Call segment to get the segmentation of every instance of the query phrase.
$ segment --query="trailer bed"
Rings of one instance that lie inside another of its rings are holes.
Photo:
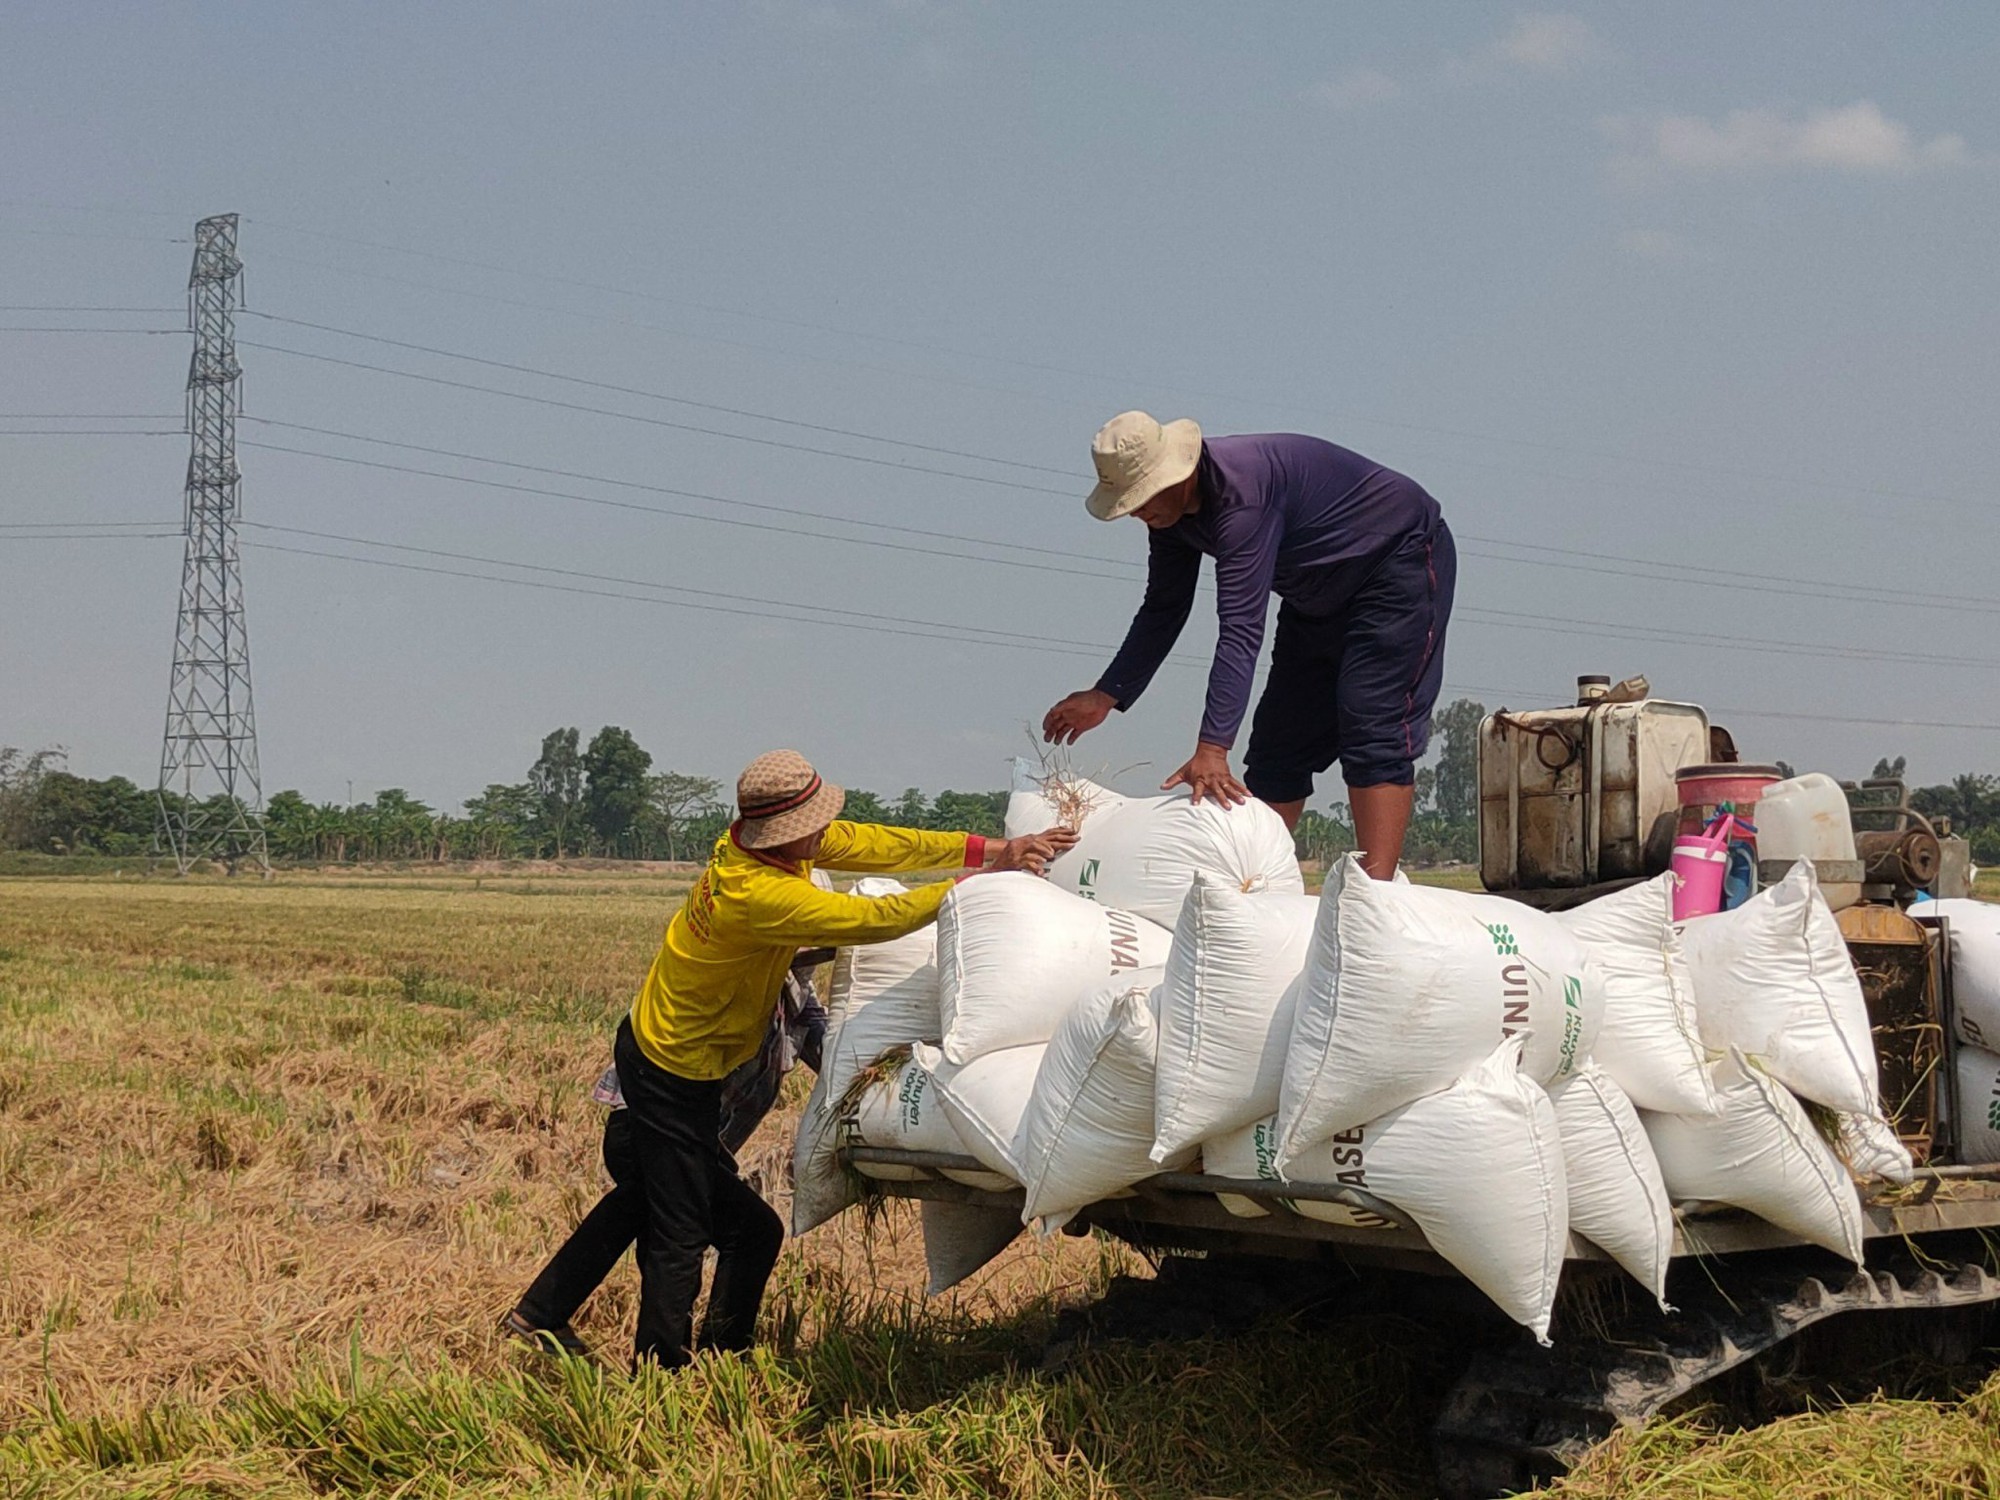
[[[1195,1173],[1167,1172],[1138,1183],[1132,1194],[1088,1206],[1072,1222],[1073,1229],[1100,1228],[1121,1238],[1149,1245],[1281,1256],[1318,1256],[1324,1246],[1343,1257],[1456,1276],[1406,1214],[1367,1192],[1341,1185],[1230,1179]],[[1863,1200],[1864,1235],[1868,1240],[1901,1240],[1929,1234],[2000,1228],[2000,1166],[1919,1168],[1911,1185],[1874,1189]],[[1018,1213],[1024,1201],[1021,1190],[993,1191],[956,1182],[947,1173],[991,1174],[970,1156],[854,1145],[844,1149],[845,1162],[888,1196],[1013,1207]],[[1803,1247],[1808,1242],[1746,1212],[1722,1205],[1677,1204],[1675,1258]],[[1602,1250],[1572,1233],[1565,1258],[1583,1262],[1607,1260]],[[1218,1201],[1217,1194],[1237,1195],[1269,1210],[1263,1218],[1233,1214]],[[1338,1223],[1298,1213],[1292,1203],[1333,1204],[1350,1220]],[[911,1174],[900,1181],[874,1177],[869,1167]]]

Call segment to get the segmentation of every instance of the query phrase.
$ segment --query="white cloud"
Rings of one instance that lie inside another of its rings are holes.
[[[1502,35],[1469,56],[1449,56],[1409,77],[1411,86],[1428,90],[1495,79],[1509,74],[1530,73],[1549,75],[1570,72],[1590,63],[1612,61],[1616,55],[1584,19],[1567,13],[1536,11],[1519,13]],[[1322,106],[1345,112],[1357,111],[1399,99],[1406,91],[1406,85],[1396,77],[1373,67],[1354,67],[1308,91],[1308,97]]]
[[[1600,121],[1600,128],[1619,150],[1621,166],[1650,166],[1683,173],[1704,174],[1820,169],[1855,173],[1895,174],[1968,165],[1973,159],[1962,136],[1944,133],[1921,143],[1908,126],[1886,117],[1873,101],[1863,100],[1844,107],[1815,109],[1795,119],[1775,109],[1736,110],[1715,121],[1698,116],[1672,115],[1648,119],[1617,115]]]
[[[1392,77],[1376,69],[1362,68],[1348,71],[1312,90],[1312,97],[1330,108],[1346,111],[1363,109],[1395,99],[1402,93],[1402,86]]]
[[[1488,55],[1494,61],[1511,66],[1549,73],[1568,71],[1585,64],[1608,59],[1611,53],[1587,22],[1578,16],[1553,12],[1529,12],[1517,17],[1506,34],[1493,44]]]
[[[1518,14],[1503,35],[1470,55],[1445,58],[1439,74],[1442,83],[1471,83],[1504,75],[1526,73],[1553,75],[1575,71],[1586,65],[1614,60],[1615,53],[1582,17],[1560,12],[1526,12]]]

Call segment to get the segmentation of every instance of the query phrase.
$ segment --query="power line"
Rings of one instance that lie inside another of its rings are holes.
[[[908,380],[1005,395],[1067,409],[1096,410],[1099,404],[1074,398],[1058,398],[1025,388],[971,379],[967,377],[812,352],[665,325],[614,314],[588,312],[580,309],[330,264],[295,256],[260,251],[260,262],[270,260],[351,277],[494,304],[548,313],[583,321],[660,333],[693,342],[751,351],[790,360],[870,371]]]
[[[19,532],[10,536],[0,536],[0,542],[159,542],[163,540],[180,540],[187,532]]]
[[[406,465],[249,440],[239,440],[238,447],[283,453],[501,491],[568,500],[605,507],[766,532],[880,548],[887,550],[1028,569],[1036,572],[1104,579],[1117,575],[1011,558],[987,557],[941,549],[856,537],[847,537],[807,528],[789,527],[735,517],[712,516],[673,508],[442,472]],[[713,497],[717,503],[735,504],[720,497]]]
[[[252,310],[248,314],[270,321],[496,369],[713,412],[920,451],[1073,478],[1074,470],[907,440],[869,432],[818,423],[607,382],[329,325]]]
[[[858,455],[610,409],[586,405],[356,361],[286,347],[238,339],[239,346],[465,391],[499,396],[558,409],[613,418],[795,452],[824,456],[898,471],[1072,498],[1075,489],[1059,489]]]
[[[911,621],[905,626],[773,612],[773,607],[756,608],[668,599],[649,594],[637,594],[484,573],[268,543],[252,542],[248,547],[443,576],[452,576],[574,594],[619,599],[702,612],[841,628],[923,639],[1017,649],[1026,648],[1105,660],[1110,648],[1052,638],[1021,636],[1003,632],[964,633],[980,627],[949,626],[941,622]],[[491,564],[545,572],[536,565],[498,562]],[[875,616],[869,619],[893,620],[898,617]],[[641,584],[646,587],[663,588],[675,586]],[[396,544],[360,543],[364,545],[391,546]],[[422,552],[428,549],[399,549]]]
[[[1051,548],[891,523],[874,522],[836,514],[594,474],[491,457],[472,453],[265,418],[245,417],[259,425],[326,436],[555,477],[574,479],[615,487],[681,497],[876,530],[1016,550],[1073,561],[1086,560],[1102,562],[1112,566],[1143,570],[1145,563],[1078,553],[1072,549]],[[684,513],[663,509],[664,514],[680,515]],[[307,450],[280,449],[303,454]]]
[[[113,240],[154,244],[186,244],[190,242],[184,237],[167,237],[125,234],[105,231],[66,231],[10,226],[0,226],[0,233],[25,236],[85,239]]]
[[[1849,604],[1879,604],[1893,601],[1869,597],[1857,598],[1842,585],[1829,583],[1826,587],[1798,587],[1775,583],[1759,585],[1655,571],[1649,572],[1593,564],[1555,561],[1545,558],[1517,557],[1469,546],[1460,549],[1462,555],[1488,560],[1573,572],[1664,582],[1759,595],[1827,599]],[[1936,610],[1954,613],[1990,614],[2000,612],[2000,602],[1988,604],[1937,602],[1917,595],[1897,602],[1899,608]],[[1680,568],[1688,565],[1656,563],[1646,559],[1629,559],[1649,568]]]
[[[1653,643],[1750,650],[1764,654],[1818,657],[1854,661],[2000,670],[2000,660],[1862,647],[1828,645],[1746,636],[1684,631],[1670,627],[1566,617],[1556,623],[1544,615],[1467,606],[1455,610],[1453,615],[1510,628],[1569,635],[1586,628],[1611,638]]]
[[[1772,582],[1801,585],[1837,591],[1835,597],[1850,601],[1857,595],[1877,595],[1881,602],[1902,605],[1918,599],[1940,602],[1954,607],[1987,606],[2000,610],[2000,598],[1993,598],[1806,577],[1755,570],[1732,569],[1708,564],[1687,564],[1655,559],[1531,543],[1513,539],[1454,533],[1463,540],[1567,557],[1635,564],[1689,574],[1707,574],[1749,581],[1755,592],[1766,592]]]
[[[51,428],[47,429],[0,429],[0,437],[64,437],[87,436],[155,437],[162,436],[185,437],[185,428],[167,429],[145,429],[123,428],[111,429]]]
[[[2000,724],[1993,724],[1903,719],[1855,718],[1723,705],[1707,705],[1704,710],[1713,715],[1726,715],[1731,718],[1764,719],[1829,723],[1855,727],[1917,727],[1982,731],[2000,731]],[[1503,704],[1510,699],[1531,703],[1548,695],[1523,689],[1505,689],[1489,686],[1447,683],[1444,690],[1480,698],[1491,698]]]
[[[175,413],[120,414],[108,413],[0,413],[0,421],[25,421],[32,420],[77,421],[86,420],[173,421],[182,420],[181,414]]]
[[[144,527],[156,527],[175,523],[157,520],[99,521],[84,521],[64,519],[46,521],[0,522],[0,530],[67,528],[76,530],[95,529],[107,530]]]
[[[263,258],[326,272],[493,304],[553,314],[586,322],[643,330],[693,342],[746,350],[783,359],[868,371],[932,385],[943,384],[1075,410],[1102,410],[1095,401],[1056,397],[1028,388],[938,372],[795,349],[554,304],[337,265],[294,256],[266,253]],[[1490,463],[1434,453],[1425,456],[1423,463],[1572,483],[1603,490],[1602,477],[1556,473],[1542,467]],[[1620,489],[1685,496],[1685,484],[1640,484],[1627,480],[1619,482]],[[1269,402],[1277,407],[1340,420],[1390,421]],[[1481,439],[1481,435],[1402,422],[1398,424],[1424,434]],[[1978,506],[1981,502],[1941,495],[1932,498],[1944,503]],[[1251,405],[1248,397],[1218,396],[1211,398]],[[1590,456],[1589,450],[1575,450],[1578,456]]]
[[[805,422],[768,413],[753,412],[640,389],[591,380],[542,369],[469,355],[454,351],[271,314],[254,314],[271,320],[363,340],[541,377],[572,382],[581,385],[789,425],[807,429],[914,448],[923,451],[945,454],[1050,473],[1068,472],[1051,466],[1031,464],[965,451],[913,443],[887,436]],[[1965,600],[1939,593],[1789,577],[1749,571],[1685,564],[1523,543],[1509,539],[1465,534],[1466,541],[1600,561],[1622,562],[1682,573],[1709,573],[1754,581],[1754,591],[1769,593],[1774,582],[1801,584],[1814,588],[1839,590],[1837,594],[1805,593],[1801,597],[1833,597],[1847,602],[1857,594],[1872,594],[1891,602],[1906,604],[1918,599],[1927,599],[1955,612],[2000,612],[2000,600]],[[1475,552],[1471,555],[1506,561],[1529,562],[1531,559],[1512,559],[1500,555]],[[1612,576],[1644,576],[1648,575],[1617,573]],[[720,434],[754,442],[735,434]],[[1578,571],[1610,571],[1601,569],[1582,569]],[[569,473],[568,477],[586,477]],[[565,473],[559,469],[546,472]],[[711,429],[694,429],[707,433]]]
[[[188,330],[184,328],[107,328],[71,326],[13,325],[0,325],[0,332],[38,334],[68,334],[77,335],[90,334],[113,335],[185,335]]]
[[[740,602],[746,597],[739,591],[724,591],[557,567],[546,564],[532,564],[450,550],[387,542],[368,538],[265,523],[244,522],[258,529],[343,543],[490,566],[504,567],[559,576]],[[937,622],[815,604],[801,605],[791,601],[756,600],[760,605],[799,609],[869,621],[950,631],[972,630],[980,634],[1030,642],[1102,649],[1091,643],[970,625],[965,622]],[[1191,658],[1175,658],[1187,664]]]
[[[924,351],[1131,387],[1136,385],[1195,399],[1259,405],[1302,412],[1343,422],[1358,422],[1445,437],[1567,454],[1675,472],[1712,474],[1828,493],[1836,490],[1876,498],[1964,503],[1960,497],[1846,484],[1784,474],[1762,474],[1730,465],[1622,453],[1617,451],[1336,411],[1289,402],[1159,384],[1153,380],[992,354],[855,328],[830,325],[724,305],[706,303],[469,258],[409,248],[259,219],[254,222],[285,232],[327,241],[666,305],[677,306],[847,338],[860,338]]]
[[[862,537],[849,537],[805,527],[782,526],[736,518],[708,516],[666,507],[447,473],[413,466],[245,440],[238,445],[467,485],[776,533],[978,563],[1024,568],[1042,574],[1057,574],[1126,583],[1137,580],[1109,572],[980,555]],[[1864,647],[1851,647],[1739,635],[1702,636],[1665,627],[1652,628],[1631,621],[1573,621],[1557,625],[1543,618],[1466,604],[1456,611],[1462,618],[1489,617],[1479,621],[1496,627],[1562,634],[1589,627],[1614,638],[1688,645],[1720,645],[1767,654],[1932,666],[2000,668],[2000,660],[1946,657],[1914,653],[1887,653]],[[731,503],[723,497],[703,497],[718,503]],[[1551,562],[1540,565],[1561,568],[1573,565]],[[1716,587],[1749,587],[1721,583]]]
[[[690,610],[847,629],[955,643],[1020,648],[1103,659],[1106,648],[1054,638],[1034,637],[927,621],[910,621],[912,628],[868,621],[898,617],[865,617],[861,620],[831,619],[772,613],[771,609],[683,601],[604,589],[518,578],[270,543],[245,543],[259,549],[440,576],[448,576],[593,597],[611,598]],[[2000,733],[2000,724],[1953,721],[1860,718],[1744,708],[1716,707],[1713,712],[1739,717],[1838,724],[1859,727],[1915,727]],[[388,547],[403,551],[483,562],[490,565],[592,578],[607,577],[425,549],[354,539],[353,544]],[[1169,665],[1198,667],[1200,662],[1184,657],[1172,657]],[[1453,685],[1451,691],[1485,693],[1495,691]],[[662,589],[679,587],[639,582],[639,586]],[[295,531],[254,523],[266,530]]]
[[[1656,574],[1575,565],[1538,558],[1514,557],[1469,546],[1461,549],[1470,557],[1675,583],[1696,582],[1704,586],[1749,593],[1794,592],[1800,596],[1856,603],[1856,596],[1879,595],[1879,602],[1973,613],[2000,613],[2000,599],[1961,596],[1674,562],[1666,560],[1543,545],[1458,532],[1459,541],[1664,570]],[[867,521],[829,513],[496,458],[490,456],[271,419],[245,417],[263,425],[540,474],[767,511],[852,526],[1054,556],[1069,561],[1086,560],[1115,568],[1143,571],[1145,563],[955,533]],[[460,476],[435,476],[480,483]],[[1803,586],[1795,590],[1784,589],[1785,583]],[[1718,575],[1713,579],[1694,576],[1705,573]],[[337,455],[309,455],[337,459]]]
[[[1719,706],[1713,712],[1734,717],[1755,718],[1835,724],[1860,727],[1921,728],[2000,732],[2000,724],[1899,718],[1865,718]]]
[[[851,526],[1008,549],[1075,561],[1087,560],[1113,568],[1142,571],[1145,563],[947,532],[861,520],[813,510],[752,501],[485,456],[477,454],[268,419],[246,418],[261,424],[524,471],[761,510]],[[1756,573],[1530,544],[1504,539],[1467,536],[1466,541],[1485,541],[1568,557],[1588,557],[1676,571],[1658,576],[1658,582],[1699,582],[1706,586],[1756,593],[1770,592],[1768,583],[1745,584],[1727,580],[1762,578]],[[1851,589],[1864,594],[1871,590],[1883,596],[1881,601],[1975,613],[2000,613],[2000,600],[1969,599],[1955,602],[1949,596],[1918,591],[1884,590],[1872,585],[1853,585]],[[1848,586],[1832,580],[1787,579],[1791,582],[1819,586],[1804,596],[1854,602]],[[1469,548],[1466,555],[1545,567],[1569,566],[1536,558],[1514,558]],[[1686,575],[1704,571],[1724,575],[1718,582]],[[1717,637],[1716,644],[1734,643],[1740,637]],[[1620,572],[1618,576],[1652,578],[1651,574]],[[432,476],[456,478],[471,483],[484,482],[456,476]],[[662,508],[661,514],[687,514]],[[280,449],[305,455],[309,450]],[[338,459],[336,455],[310,455]]]

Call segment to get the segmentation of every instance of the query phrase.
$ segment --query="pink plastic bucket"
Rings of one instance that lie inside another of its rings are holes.
[[[1735,819],[1724,815],[1712,831],[1682,836],[1675,842],[1671,862],[1674,884],[1672,911],[1674,921],[1717,913],[1722,910],[1731,836]]]
[[[1677,831],[1682,837],[1698,834],[1710,825],[1719,804],[1728,802],[1739,817],[1754,820],[1756,807],[1764,791],[1784,777],[1776,766],[1732,763],[1681,767],[1676,773],[1677,796],[1680,807]],[[1737,838],[1747,838],[1754,845],[1754,836],[1739,828]]]

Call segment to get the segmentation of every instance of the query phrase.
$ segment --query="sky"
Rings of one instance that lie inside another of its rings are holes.
[[[1519,709],[1567,702],[1577,673],[1646,674],[1660,695],[1707,704],[1747,753],[1852,777],[1899,753],[1919,780],[2000,768],[2000,402],[1994,251],[2000,220],[2000,9],[1987,3],[1735,5],[975,4],[946,0],[756,0],[694,7],[176,3],[20,7],[0,60],[0,574],[0,745],[63,745],[80,774],[154,777],[178,600],[189,233],[200,216],[238,212],[245,274],[242,563],[264,786],[339,801],[398,785],[442,808],[525,772],[549,728],[626,726],[665,768],[728,779],[760,750],[789,744],[849,786],[994,788],[1051,702],[1096,680],[1139,599],[1143,529],[1085,516],[1092,431],[1127,407],[1225,432],[1311,431],[1415,477],[1440,500],[1462,551],[1446,693]],[[1075,765],[1138,789],[1192,750],[1214,625],[1204,602],[1152,690],[1075,750]]]

